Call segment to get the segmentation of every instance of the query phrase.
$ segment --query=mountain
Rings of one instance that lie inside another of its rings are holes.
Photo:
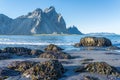
[[[7,16],[3,14],[0,14],[0,34],[4,34],[9,33],[9,31],[10,25],[13,20]]]
[[[76,28],[73,24],[73,26],[68,28],[67,31],[68,29],[68,34],[82,34],[77,28],[77,26]]]
[[[20,16],[14,19],[12,19],[2,14],[0,14],[0,34],[4,34],[4,35],[8,34],[13,35],[24,35],[39,34],[51,34],[55,33],[60,34],[68,34],[68,30],[70,30],[66,28],[66,24],[62,16],[60,15],[62,14],[58,14],[53,6],[52,6],[48,8],[47,8],[43,11],[42,9],[38,8],[32,12],[29,12],[28,14]],[[73,30],[72,33],[69,32],[69,34],[76,33],[77,32],[73,32],[73,31],[77,31],[78,33],[78,30]]]

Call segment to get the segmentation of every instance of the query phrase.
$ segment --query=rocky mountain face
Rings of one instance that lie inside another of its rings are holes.
[[[8,17],[3,14],[0,14],[0,34],[4,34],[9,33],[9,29],[11,26],[10,25],[13,20],[12,19]]]
[[[68,28],[67,31],[68,29],[68,34],[82,34],[77,28],[77,26],[76,28],[73,24],[73,26]]]
[[[68,34],[68,30],[66,28],[66,24],[62,16],[56,12],[55,8],[51,6],[51,7],[48,8],[44,10],[44,11],[39,8],[38,8],[32,12],[30,12],[26,15],[22,15],[22,16],[15,18],[17,19],[12,19],[6,16],[1,14],[0,17],[0,34],[4,34],[19,35],[24,35],[39,34],[50,34],[55,33],[59,34],[63,33],[64,34]]]

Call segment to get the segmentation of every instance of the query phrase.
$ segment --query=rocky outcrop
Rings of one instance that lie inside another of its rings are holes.
[[[30,54],[34,56],[38,56],[44,52],[40,50],[35,49],[37,50],[31,50]]]
[[[89,47],[93,46],[94,48],[94,46],[99,47],[105,47],[112,46],[112,44],[110,40],[104,37],[83,37],[85,38],[81,38],[80,43],[76,43],[75,46],[78,47],[82,46]]]
[[[13,56],[9,53],[0,53],[0,60],[9,59]]]
[[[71,59],[71,56],[68,54],[64,52],[47,52],[43,53],[38,57],[43,58],[58,59]]]
[[[28,69],[35,65],[37,63],[30,61],[15,61],[8,65],[8,68],[11,69],[18,71],[23,72]]]
[[[61,63],[57,60],[49,60],[51,61],[47,61],[40,63],[37,64],[24,72],[23,75],[24,76],[28,78],[31,78],[33,80],[58,80],[58,78],[60,78],[64,72],[64,69]]]
[[[63,49],[53,44],[48,45],[45,49],[45,51],[55,51],[55,52],[63,50]]]
[[[82,34],[77,28],[77,26],[76,28],[73,24],[73,26],[68,28],[67,31],[68,29],[68,34],[77,34],[82,35]]]
[[[45,52],[39,55],[41,56],[38,57],[42,58],[46,58],[57,59],[70,59],[72,57],[70,55],[64,52],[62,52],[63,49],[53,44],[48,45],[45,49]]]
[[[32,50],[27,48],[21,47],[7,47],[3,49],[2,52],[3,53],[14,53],[12,54],[17,53],[19,54],[20,53],[30,53],[31,51]]]
[[[2,53],[10,53],[20,56],[26,56],[30,55],[33,56],[37,56],[41,54],[42,53],[44,52],[40,50],[32,50],[27,48],[21,47],[8,47],[4,48],[1,52]]]
[[[86,65],[87,66],[77,68],[75,71],[76,72],[81,72],[88,71],[86,72],[96,73],[100,74],[107,75],[119,76],[120,78],[120,73],[116,68],[111,66],[105,62],[93,62]]]

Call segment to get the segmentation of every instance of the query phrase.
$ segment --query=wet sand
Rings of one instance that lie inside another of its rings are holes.
[[[116,67],[119,71],[120,69],[120,52],[114,51],[109,51],[97,50],[99,51],[95,50],[84,50],[80,51],[67,51],[67,53],[68,53],[74,58],[72,59],[59,59],[59,60],[62,64],[66,70],[66,72],[64,74],[59,80],[83,80],[83,77],[88,75],[91,76],[99,78],[101,80],[120,80],[120,78],[118,78],[114,76],[108,76],[104,75],[96,74],[85,72],[79,73],[81,72],[74,72],[74,68],[75,69],[80,66],[87,64],[91,62],[106,62],[110,65]],[[24,61],[28,60],[38,62],[42,62],[50,59],[36,58],[18,58],[16,59],[0,60],[0,67],[6,67],[6,66],[14,61]],[[24,79],[20,77],[16,76],[12,76],[12,77],[5,80],[24,80],[26,79],[24,78]],[[30,80],[31,79],[27,79],[26,80]]]

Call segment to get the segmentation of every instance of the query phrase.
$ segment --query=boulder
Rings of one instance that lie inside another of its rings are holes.
[[[30,53],[31,51],[32,50],[27,48],[21,47],[7,47],[3,49],[2,52],[3,53],[14,53],[12,54],[16,53],[18,54],[21,53]]]
[[[100,47],[105,47],[112,46],[112,44],[110,40],[104,37],[83,37],[85,38],[81,38],[80,43],[75,44],[75,46],[80,47],[80,46],[87,47],[93,47],[91,46],[95,47],[93,46]]]
[[[9,53],[0,53],[0,60],[9,59],[11,58],[11,54]]]
[[[64,69],[61,63],[57,60],[49,60],[51,61],[47,61],[40,63],[37,64],[24,72],[23,75],[24,77],[31,78],[33,80],[58,80],[58,78],[60,78],[64,72]]]
[[[18,71],[23,72],[28,69],[35,65],[36,63],[37,62],[25,61],[15,61],[8,65],[8,68],[11,69]]]
[[[30,54],[33,55],[37,56],[43,53],[43,51],[39,50],[31,50]]]
[[[63,49],[53,44],[48,45],[45,49],[45,51],[56,51],[54,52],[59,51],[63,50]]]
[[[42,58],[46,58],[57,59],[70,59],[72,57],[68,54],[63,52],[46,52],[42,54],[38,57]]]
[[[120,78],[120,73],[116,68],[111,66],[105,62],[94,62],[90,63],[84,66],[85,67],[80,67],[76,69],[75,68],[75,72],[85,72],[88,71],[86,72],[96,73],[104,75],[108,75],[119,76]]]
[[[40,50],[32,50],[27,48],[21,47],[7,47],[3,49],[1,53],[10,53],[15,54],[19,56],[29,56],[27,55],[37,56],[41,54],[42,53],[44,52]]]

